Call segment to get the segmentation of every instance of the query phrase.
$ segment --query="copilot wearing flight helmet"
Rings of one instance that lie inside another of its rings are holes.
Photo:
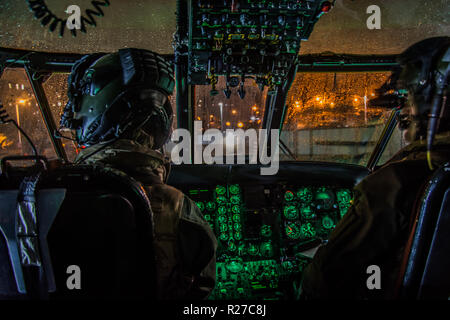
[[[309,299],[324,298],[349,298],[356,299],[379,298],[385,299],[394,298],[403,254],[412,221],[415,202],[424,185],[434,169],[450,160],[450,112],[448,96],[448,86],[450,71],[450,37],[439,37],[424,40],[413,45],[400,55],[399,60],[400,67],[392,76],[389,82],[382,87],[387,95],[395,96],[398,103],[403,106],[399,116],[399,127],[403,132],[403,136],[409,144],[399,152],[384,165],[361,181],[355,188],[354,202],[352,206],[330,235],[328,243],[318,249],[312,261],[304,270],[301,288],[301,297]],[[368,290],[366,282],[368,277],[367,266],[378,265],[381,271],[381,290]]]
[[[165,184],[169,173],[170,164],[160,150],[167,141],[171,132],[173,113],[169,99],[174,87],[173,69],[165,59],[154,52],[138,49],[122,49],[117,52],[109,54],[97,53],[85,56],[74,65],[68,80],[68,92],[69,100],[60,121],[60,127],[74,130],[75,140],[81,149],[74,163],[92,164],[110,166],[123,171],[143,184],[150,200],[154,218],[154,243],[156,255],[158,296],[162,299],[176,299],[189,297],[191,299],[206,298],[215,286],[215,252],[217,244],[214,234],[195,203],[178,190]]]

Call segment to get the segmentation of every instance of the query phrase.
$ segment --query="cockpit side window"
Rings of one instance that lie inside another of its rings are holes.
[[[10,119],[14,119],[27,134],[31,139],[36,147],[38,153],[50,159],[56,158],[56,154],[53,147],[35,96],[24,69],[18,68],[6,68],[0,79],[0,100],[8,114]],[[23,135],[15,128],[13,124],[9,123],[0,125],[0,157],[15,155],[33,155],[31,147]]]

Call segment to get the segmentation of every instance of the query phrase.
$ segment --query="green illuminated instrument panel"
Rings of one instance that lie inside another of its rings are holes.
[[[301,253],[326,240],[338,222],[346,213],[352,202],[352,191],[346,188],[329,186],[277,186],[262,190],[260,194],[238,184],[230,184],[189,190],[188,194],[195,202],[214,232],[218,240],[217,263],[217,284],[210,298],[214,300],[231,299],[291,299],[293,295],[293,281],[301,277],[301,272],[310,259]]]

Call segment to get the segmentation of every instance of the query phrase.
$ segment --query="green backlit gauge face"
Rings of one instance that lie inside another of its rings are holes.
[[[219,205],[223,205],[226,204],[227,200],[225,196],[219,195],[221,196],[217,196],[216,201]]]
[[[242,233],[240,232],[235,232],[234,235],[234,239],[239,240],[243,239],[242,238]]]
[[[328,229],[326,230],[332,229],[335,225],[333,219],[328,216],[324,216],[322,219],[322,224],[323,228]]]
[[[312,238],[316,235],[316,231],[310,222],[303,224],[300,229],[300,234],[302,238],[307,239]]]
[[[225,195],[226,191],[226,187],[224,186],[218,185],[215,190],[217,195]]]
[[[316,208],[319,210],[329,210],[333,207],[334,201],[334,196],[333,191],[329,189],[324,187],[320,187],[317,191],[315,195],[315,200]]]
[[[283,212],[284,215],[286,219],[293,220],[298,218],[299,214],[297,207],[294,205],[288,205],[284,207]]]
[[[340,210],[340,217],[343,218],[348,211],[349,207],[345,206],[341,206],[339,210]]]
[[[300,232],[300,226],[298,223],[294,222],[290,222],[286,224],[285,231],[287,237],[294,240],[299,239],[301,235]]]
[[[239,231],[240,232],[242,227],[240,223],[234,223],[233,227],[235,231]]]
[[[257,255],[259,251],[258,247],[254,244],[249,244],[248,253],[248,254],[253,256]]]
[[[239,185],[235,184],[234,184],[230,186],[229,189],[230,193],[234,195],[236,195],[240,193],[240,189]]]
[[[261,230],[260,232],[261,236],[266,237],[270,237],[272,234],[272,229],[270,225],[263,225],[261,226]]]
[[[228,234],[226,233],[222,233],[219,235],[219,239],[222,241],[224,241],[228,240]]]
[[[228,250],[233,252],[236,251],[237,247],[235,243],[235,242],[230,240],[228,243],[228,247],[227,245]]]
[[[300,209],[301,214],[303,218],[308,219],[314,218],[315,216],[313,209],[309,206],[305,206]]]
[[[205,204],[202,202],[196,202],[197,207],[201,210],[199,211],[204,211],[205,207]]]
[[[227,217],[224,215],[219,215],[218,218],[218,222],[221,224],[225,224],[227,221]]]
[[[205,214],[207,215],[204,215],[204,219],[208,222],[211,222],[211,216],[209,214]]]
[[[273,247],[271,243],[269,242],[263,242],[260,246],[260,252],[263,256],[268,257],[273,256]]]
[[[240,214],[241,213],[241,209],[239,205],[233,205],[232,208],[232,212],[236,214]]]
[[[352,200],[352,196],[350,191],[346,189],[341,189],[336,192],[337,199],[339,204],[350,204],[351,200]]]
[[[300,188],[297,192],[297,196],[300,201],[308,203],[312,202],[313,198],[313,194],[311,188],[307,187],[302,187],[304,188]]]
[[[239,214],[235,214],[232,216],[232,220],[235,222],[239,223],[241,220],[241,218]]]
[[[210,201],[206,203],[206,209],[209,211],[214,211],[216,207],[216,204],[214,202]]]
[[[228,229],[228,225],[223,223],[224,224],[220,224],[219,227],[220,231],[222,232],[226,232]]]
[[[233,261],[229,261],[226,265],[226,269],[232,273],[238,273],[242,271],[244,267],[243,263],[241,261],[231,260]]]
[[[288,191],[285,192],[284,196],[285,200],[289,202],[290,201],[292,201],[295,197],[293,192],[288,190]]]
[[[217,210],[218,214],[221,215],[226,215],[227,211],[226,207],[224,206],[219,206]]]
[[[239,195],[234,195],[230,197],[230,201],[232,204],[236,204],[235,205],[240,203],[241,201],[241,199]]]

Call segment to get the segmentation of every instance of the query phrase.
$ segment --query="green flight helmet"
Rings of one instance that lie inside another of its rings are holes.
[[[124,138],[149,142],[152,149],[160,149],[167,141],[171,132],[173,117],[173,112],[169,97],[173,92],[175,82],[172,64],[156,53],[141,49],[122,49],[117,52],[108,54],[98,53],[88,55],[76,62],[68,79],[68,94],[69,100],[64,110],[60,123],[60,128],[67,128],[75,131],[75,139],[81,147],[87,147],[95,144],[112,142],[120,138]]]

